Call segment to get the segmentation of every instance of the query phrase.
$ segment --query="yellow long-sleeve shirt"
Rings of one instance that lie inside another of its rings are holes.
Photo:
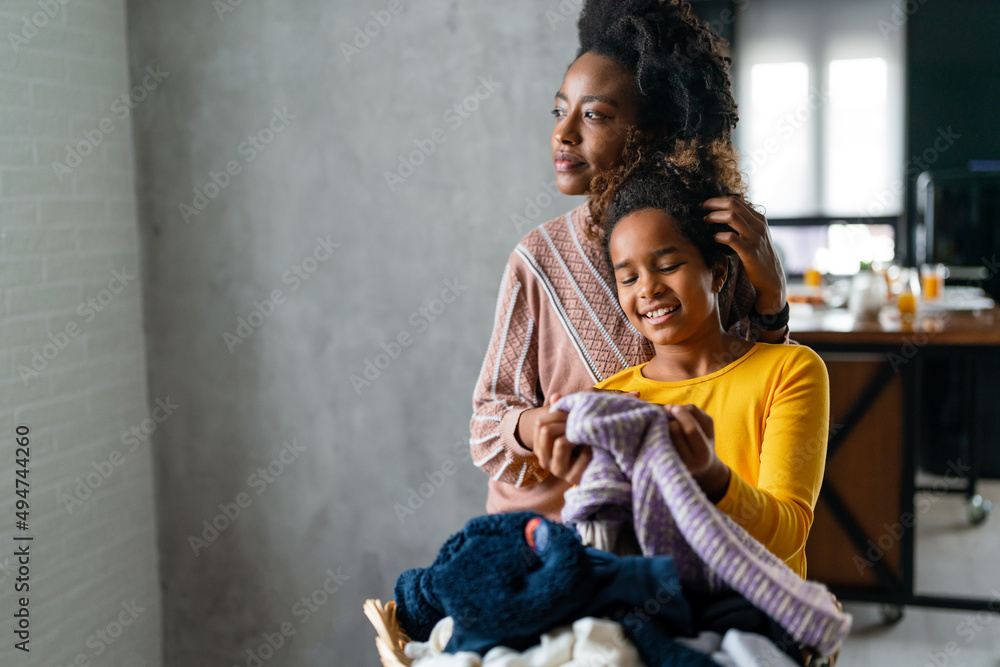
[[[799,574],[806,578],[805,546],[824,474],[829,421],[829,382],[825,363],[809,347],[758,343],[740,358],[710,375],[682,381],[666,382],[651,380],[642,375],[643,364],[621,372],[596,385],[600,388],[639,392],[640,399],[659,404],[692,404],[704,410],[714,421],[716,455],[733,471],[727,491],[717,506]]]

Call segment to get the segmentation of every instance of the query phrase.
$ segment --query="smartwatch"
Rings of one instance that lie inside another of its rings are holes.
[[[762,315],[757,312],[755,308],[751,309],[748,317],[751,323],[759,329],[765,331],[779,331],[787,326],[789,319],[789,306],[788,301],[778,313]]]

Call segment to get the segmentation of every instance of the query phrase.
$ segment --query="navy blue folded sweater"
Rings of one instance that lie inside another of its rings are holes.
[[[482,655],[497,645],[523,651],[539,642],[541,634],[587,616],[608,617],[621,623],[647,667],[716,665],[707,656],[676,643],[672,637],[692,635],[691,608],[684,598],[671,556],[623,557],[583,546],[572,529],[529,512],[476,517],[446,541],[431,567],[404,571],[395,585],[398,621],[412,640],[426,641],[434,625],[445,616],[454,617],[454,631],[446,652],[473,651]]]

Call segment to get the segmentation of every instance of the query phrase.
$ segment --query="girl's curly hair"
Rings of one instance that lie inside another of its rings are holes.
[[[650,162],[655,157],[658,170],[672,173],[671,182],[682,189],[681,195],[688,197],[706,194],[697,204],[711,197],[731,195],[745,198],[746,186],[739,168],[739,160],[732,142],[727,139],[717,139],[712,141],[672,139],[657,142],[645,133],[633,127],[628,130],[622,155],[616,166],[596,174],[590,186],[591,197],[589,202],[590,216],[586,233],[593,242],[601,243],[607,233],[605,216],[618,188],[635,173],[650,169]]]
[[[734,253],[729,247],[715,241],[714,234],[727,229],[727,225],[705,224],[701,204],[707,199],[736,193],[732,192],[726,178],[720,178],[720,162],[702,159],[697,150],[686,147],[682,141],[680,149],[671,154],[652,148],[630,136],[620,167],[595,177],[594,195],[590,205],[601,210],[600,218],[602,225],[600,243],[608,266],[612,265],[610,258],[609,244],[612,231],[624,217],[637,211],[649,209],[664,211],[677,221],[678,229],[699,251],[706,265],[711,267],[720,262],[728,262],[727,256]],[[705,148],[710,152],[714,148],[725,152],[725,146],[715,146],[729,142],[714,142]],[[721,175],[728,172],[724,162]]]
[[[691,5],[685,0],[587,0],[577,23],[580,45],[576,58],[588,52],[608,57],[632,72],[639,95],[639,128],[656,139],[675,138],[682,141],[701,140],[729,140],[738,119],[737,106],[730,90],[729,66],[732,60],[725,54],[727,43],[694,15]]]

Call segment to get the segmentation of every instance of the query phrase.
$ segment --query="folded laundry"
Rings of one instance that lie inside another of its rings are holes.
[[[672,445],[665,412],[660,406],[627,397],[602,393],[579,393],[563,397],[553,408],[569,411],[565,436],[571,442],[593,446],[594,454],[579,485],[567,492],[562,518],[569,526],[591,521],[632,522],[639,543],[645,555],[672,554],[683,585],[702,590],[720,590],[730,587],[783,626],[794,641],[816,650],[821,658],[835,653],[850,630],[851,617],[839,610],[827,588],[817,583],[805,581],[705,497]]]
[[[786,655],[781,652],[773,643],[766,638],[755,634],[742,632],[738,630],[728,630],[725,635],[721,644],[722,653],[731,659],[735,667],[756,667],[762,665],[767,665],[771,667],[795,667],[795,663]]]
[[[444,649],[453,631],[453,619],[447,616],[436,624],[427,642],[410,642],[406,648],[406,655],[413,660],[412,667],[644,667],[633,644],[625,637],[619,624],[605,619],[585,617],[568,626],[560,627],[542,635],[539,644],[523,652],[505,647],[495,647],[482,656],[473,652],[445,653]],[[678,638],[678,642],[702,653],[709,654],[715,663],[724,667],[794,667],[795,663],[764,636],[729,629],[724,637],[717,632],[706,631],[693,638]]]
[[[483,655],[499,645],[520,652],[538,643],[544,633],[587,616],[606,616],[620,623],[647,667],[674,665],[707,667],[714,664],[709,657],[677,643],[673,637],[693,634],[691,610],[682,593],[671,556],[619,556],[583,546],[573,530],[529,512],[483,516],[471,519],[463,530],[449,538],[430,567],[405,571],[396,582],[397,621],[412,640],[427,641],[436,623],[446,616],[454,618],[453,633],[444,651],[455,654],[468,650]]]
[[[453,620],[449,616],[436,625],[429,643],[410,642],[406,650],[407,655],[413,659],[412,667],[559,667],[563,666],[590,667],[643,667],[636,648],[623,634],[620,624],[604,619],[585,617],[574,622],[571,627],[560,627],[542,635],[539,644],[523,652],[504,647],[493,648],[482,657],[475,653],[467,652],[448,654],[443,652],[443,646],[434,640],[435,636],[450,636]]]

